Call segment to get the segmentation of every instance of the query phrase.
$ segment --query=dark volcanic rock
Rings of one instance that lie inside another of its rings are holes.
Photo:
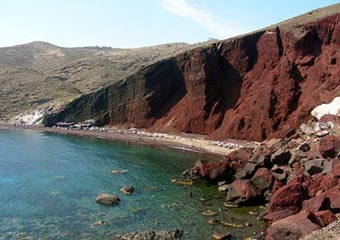
[[[282,136],[290,129],[296,129],[301,122],[311,119],[310,110],[321,103],[331,101],[340,91],[339,79],[340,73],[339,61],[340,31],[339,5],[334,5],[284,23],[247,35],[210,44],[189,51],[147,67],[119,82],[92,93],[83,96],[67,105],[62,111],[48,116],[44,120],[44,124],[51,126],[58,122],[77,122],[95,118],[99,125],[114,123],[125,123],[155,131],[209,134],[212,139],[232,138],[256,140]]]

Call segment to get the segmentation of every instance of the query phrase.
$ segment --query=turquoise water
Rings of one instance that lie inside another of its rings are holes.
[[[216,191],[216,187],[202,184],[191,187],[177,186],[169,181],[178,176],[202,156],[164,149],[113,142],[101,139],[43,133],[28,130],[22,131],[0,130],[0,239],[109,239],[117,234],[134,231],[171,229],[178,228],[184,229],[185,239],[209,239],[215,227],[208,224],[208,218],[200,213],[215,206],[222,206],[224,196]],[[95,203],[96,196],[101,192],[119,195],[122,200],[121,204],[116,206],[103,206]],[[124,185],[133,185],[136,190],[132,195],[128,196],[122,194],[119,190]],[[111,170],[123,170],[129,170],[122,174],[112,174]],[[203,197],[210,199],[209,204],[205,205],[199,200]],[[106,225],[92,226],[95,221],[105,221]]]

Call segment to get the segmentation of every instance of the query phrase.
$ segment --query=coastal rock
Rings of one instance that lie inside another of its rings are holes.
[[[105,221],[99,220],[98,221],[91,223],[90,227],[91,225],[91,227],[105,225],[106,224]]]
[[[102,193],[98,195],[96,199],[96,203],[100,204],[107,205],[119,204],[121,200],[117,196],[103,193]]]
[[[236,172],[235,177],[238,179],[248,179],[252,177],[258,167],[258,165],[250,162],[251,163],[247,163],[243,168],[239,168]]]
[[[321,130],[315,133],[317,134],[314,134],[318,137],[323,137],[329,134],[329,131],[327,130]]]
[[[120,191],[124,193],[126,195],[131,195],[134,191],[135,190],[133,186],[125,186],[121,188]]]
[[[340,187],[338,186],[335,187],[326,191],[325,193],[326,197],[329,201],[329,205],[330,209],[334,211],[339,212],[340,208]]]
[[[323,157],[327,158],[328,157],[334,158],[339,152],[340,154],[340,138],[336,136],[332,135],[328,135],[320,139],[320,141],[319,150]]]
[[[295,214],[296,212],[292,210],[288,209],[285,209],[277,211],[269,213],[268,213],[263,216],[262,217],[263,220],[269,222],[274,222],[285,218]]]
[[[224,232],[218,231],[220,232],[214,232],[212,238],[215,240],[227,240],[231,238],[231,233],[227,231],[222,231]]]
[[[273,183],[273,178],[270,172],[267,168],[259,168],[251,179],[253,183],[258,190],[259,192],[263,193],[263,192],[271,187]]]
[[[318,159],[314,160],[310,160],[303,163],[304,165],[305,170],[308,174],[313,175],[319,173],[323,171],[323,167],[325,160],[323,159]]]
[[[251,180],[236,180],[232,182],[232,183],[226,199],[227,201],[231,201],[239,203],[251,203],[255,204],[259,197],[260,193],[258,189],[256,187]]]
[[[308,143],[304,143],[299,146],[299,150],[303,151],[304,152],[308,152],[311,148],[309,144]]]
[[[313,222],[315,216],[311,212],[304,210],[299,213],[286,218],[280,220],[273,223],[267,230],[266,240],[296,240],[316,230],[320,229],[319,225]]]
[[[278,149],[272,156],[272,160],[273,164],[276,164],[280,166],[286,165],[288,164],[290,159],[292,155],[290,152],[291,151],[285,151],[281,149]]]
[[[300,210],[302,206],[302,202],[306,199],[307,199],[307,194],[305,189],[303,186],[299,177],[296,177],[296,178],[287,183],[286,185],[278,189],[273,195],[268,205],[268,213],[282,210],[289,209],[296,213]]]
[[[331,128],[340,126],[340,116],[338,116],[330,114],[326,114],[322,116],[319,121],[320,123],[324,123],[328,125],[330,129]]]
[[[337,219],[335,215],[329,210],[323,210],[325,211],[320,211],[315,213],[315,216],[319,225],[322,227],[326,227],[327,225],[331,223]]]
[[[212,181],[225,180],[231,177],[228,173],[230,172],[230,166],[228,161],[224,160],[223,161],[215,162],[211,162],[203,163],[199,166],[199,170],[200,176],[204,179]]]
[[[323,194],[320,195],[307,200],[303,201],[302,206],[302,210],[308,210],[312,212],[316,212],[322,209],[326,209],[327,207],[327,200],[325,195]]]
[[[152,231],[137,232],[114,236],[112,240],[139,240],[143,239],[162,240],[174,240],[182,238],[183,234],[183,230],[179,229],[174,230]]]
[[[307,135],[311,135],[315,133],[315,130],[310,126],[304,123],[303,122],[300,126],[300,128],[301,132]]]

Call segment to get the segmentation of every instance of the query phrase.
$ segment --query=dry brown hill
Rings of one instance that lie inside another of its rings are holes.
[[[44,42],[33,42],[27,44],[4,48],[0,48],[0,120],[7,120],[12,117],[27,110],[37,109],[46,106],[62,106],[74,99],[82,95],[101,88],[134,73],[138,70],[144,67],[192,48],[195,46],[182,43],[176,43],[133,49],[118,49],[101,47],[66,48],[60,47]]]

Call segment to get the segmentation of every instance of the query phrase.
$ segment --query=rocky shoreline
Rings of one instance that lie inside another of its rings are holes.
[[[232,140],[224,141],[212,141],[205,138],[207,137],[203,135],[185,134],[167,134],[147,132],[142,130],[138,130],[143,134],[136,134],[134,129],[132,130],[119,126],[115,127],[86,129],[80,129],[53,127],[46,127],[39,125],[12,124],[4,123],[0,123],[0,129],[9,129],[22,130],[29,129],[44,132],[48,132],[60,134],[73,135],[99,138],[130,143],[154,146],[163,147],[184,151],[201,153],[206,154],[215,158],[223,156],[232,152],[245,144],[250,145],[256,144],[252,142]]]
[[[77,130],[65,128],[50,128],[31,126],[0,125],[0,129],[24,129],[28,128],[41,131],[101,138],[177,148],[194,151],[199,151],[223,157],[221,161],[197,161],[195,166],[183,172],[185,179],[173,181],[177,184],[191,185],[197,180],[203,180],[216,183],[220,191],[225,191],[225,207],[230,208],[241,206],[251,206],[266,205],[263,211],[258,214],[258,221],[266,221],[269,225],[265,234],[257,233],[254,239],[278,240],[308,238],[308,234],[318,234],[311,232],[319,230],[321,237],[328,230],[321,230],[339,218],[340,209],[340,116],[329,114],[320,115],[316,114],[316,120],[301,124],[299,130],[291,129],[285,133],[285,139],[272,139],[259,143],[246,144],[242,145],[233,143],[236,147],[228,148],[222,144],[216,152],[216,146],[215,142],[199,138],[192,138],[185,136],[165,135],[168,137],[156,137],[149,132],[142,135],[130,132],[126,133],[119,130],[115,132],[106,130]],[[114,239],[177,239],[182,237],[183,231],[172,231],[127,233]],[[222,219],[214,218],[215,214],[208,220],[209,224],[240,228],[246,227],[248,223],[240,222],[228,215],[221,214]],[[212,239],[234,239],[232,235],[223,229],[212,234]],[[336,237],[340,237],[336,232],[332,230]],[[201,147],[204,142],[208,147]]]
[[[192,180],[201,179],[212,182],[217,183],[219,189],[226,192],[226,201],[225,205],[231,207],[263,204],[267,205],[258,218],[270,224],[266,232],[265,240],[289,240],[298,239],[324,227],[335,221],[340,210],[340,116],[327,114],[316,121],[312,121],[307,124],[301,124],[300,130],[296,132],[292,130],[285,139],[273,139],[262,142],[259,146],[252,148],[241,148],[226,156],[218,162],[210,162],[198,161],[195,166],[185,172],[185,177]]]

